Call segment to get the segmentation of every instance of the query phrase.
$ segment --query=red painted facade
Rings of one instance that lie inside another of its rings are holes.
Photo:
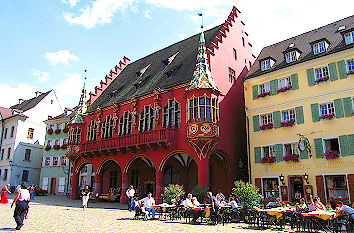
[[[105,108],[99,109],[85,116],[85,123],[76,123],[71,125],[70,129],[81,128],[81,139],[79,145],[69,145],[67,154],[74,166],[72,185],[72,198],[77,198],[79,181],[78,174],[81,168],[88,163],[93,165],[95,172],[95,192],[106,193],[111,186],[122,187],[121,203],[126,203],[125,191],[130,184],[139,185],[139,195],[143,196],[147,192],[153,192],[158,202],[162,201],[161,195],[163,188],[169,181],[182,184],[188,192],[197,184],[204,185],[211,188],[214,193],[220,189],[225,193],[230,193],[233,179],[243,178],[240,172],[247,173],[247,164],[245,126],[245,120],[242,77],[246,75],[247,69],[254,60],[243,24],[238,17],[239,12],[235,7],[220,32],[209,46],[207,52],[212,75],[221,93],[206,89],[186,91],[188,84],[179,85],[166,90],[155,91],[154,93],[137,98]],[[220,117],[213,122],[200,119],[196,123],[199,131],[191,135],[191,123],[187,116],[188,101],[193,96],[205,96],[218,98]],[[137,113],[130,135],[119,136],[118,121],[113,129],[111,139],[101,139],[102,130],[97,130],[95,141],[87,141],[88,126],[92,120],[103,122],[107,116],[116,116],[120,119],[125,111]],[[178,128],[164,128],[162,123],[163,117],[163,109],[171,98],[180,104],[180,123]],[[154,130],[145,132],[139,132],[140,114],[146,106],[150,106],[154,109],[159,109],[154,120]],[[236,72],[236,80],[231,82],[229,78],[229,67]],[[91,94],[91,98],[96,98],[104,90],[106,86],[97,89],[96,94]],[[111,73],[108,80],[113,76],[119,78],[117,73]],[[235,59],[234,48],[237,52],[237,60]],[[125,58],[123,66],[130,60]],[[194,140],[196,147],[190,143]],[[117,171],[117,176],[111,171]],[[244,45],[241,41],[244,37]],[[241,157],[242,163],[238,163]]]

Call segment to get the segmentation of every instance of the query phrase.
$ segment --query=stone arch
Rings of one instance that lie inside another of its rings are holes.
[[[102,170],[107,164],[108,163],[111,161],[115,162],[120,168],[122,171],[122,167],[119,162],[114,159],[115,158],[109,157],[107,158],[106,158],[103,160],[101,162],[98,167],[96,171],[97,174],[101,174]]]
[[[156,167],[152,159],[148,156],[144,154],[136,154],[138,155],[134,155],[132,158],[131,157],[128,161],[125,167],[124,168],[123,172],[126,173],[127,173],[130,166],[136,159],[143,158],[147,159],[148,163],[152,166],[152,168],[156,169]]]
[[[231,190],[232,184],[232,170],[231,163],[229,155],[225,151],[221,150],[216,150],[212,152],[208,158],[209,160],[209,189],[214,193],[220,190],[223,192],[228,194]]]
[[[179,153],[183,153],[189,155],[196,163],[197,161],[190,152],[183,150],[175,150],[171,152],[166,155],[161,162],[158,168],[159,171],[163,171],[163,169],[168,159],[174,156]]]
[[[118,161],[111,157],[108,157],[101,161],[96,172],[96,192],[102,193],[106,193],[113,192],[113,193],[118,195],[116,200],[120,200],[118,199],[121,194],[122,186],[122,170],[121,166]]]
[[[81,168],[87,164],[93,164],[91,163],[87,160],[83,160],[78,163],[80,164],[77,164],[74,170],[74,174],[78,174]]]

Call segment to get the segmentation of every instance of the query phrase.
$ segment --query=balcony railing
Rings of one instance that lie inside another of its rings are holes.
[[[144,145],[164,143],[167,145],[172,144],[176,141],[176,129],[162,129],[160,130],[145,132],[140,133],[131,135],[119,136],[116,138],[105,139],[96,141],[83,143],[81,147],[81,152],[85,153],[86,152],[100,151],[105,150],[133,147]]]

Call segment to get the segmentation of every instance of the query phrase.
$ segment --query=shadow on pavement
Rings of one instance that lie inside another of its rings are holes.
[[[9,232],[10,231],[17,231],[13,228],[0,228],[0,232],[3,231]]]

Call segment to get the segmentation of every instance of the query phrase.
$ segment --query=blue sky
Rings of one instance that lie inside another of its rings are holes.
[[[109,0],[0,0],[0,106],[8,107],[17,103],[18,99],[27,99],[33,97],[35,91],[45,91],[54,89],[63,107],[74,107],[78,102],[80,93],[83,83],[83,70],[88,69],[87,77],[88,91],[92,90],[125,55],[133,61],[197,33],[200,29],[200,19],[197,15],[201,10],[204,14],[204,24],[209,28],[224,22],[234,5],[242,12],[240,16],[245,23],[256,57],[263,47],[351,15],[354,4],[352,0],[338,0],[334,2],[327,0],[302,0],[294,1],[272,0],[267,1],[257,0],[242,0],[238,1],[222,0]]]

